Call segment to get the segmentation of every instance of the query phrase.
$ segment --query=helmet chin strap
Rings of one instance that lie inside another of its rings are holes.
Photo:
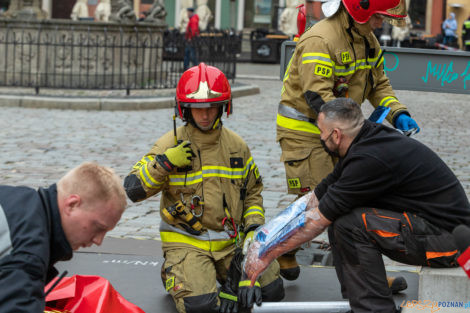
[[[212,129],[214,129],[218,128],[220,120],[219,116],[218,119],[217,117],[212,127]]]

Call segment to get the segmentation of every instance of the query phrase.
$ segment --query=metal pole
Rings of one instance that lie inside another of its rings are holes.
[[[270,302],[265,302],[259,307],[255,305],[252,310],[253,313],[290,313],[288,312],[297,313],[344,313],[350,310],[349,301],[329,301],[327,302],[276,302],[278,303]]]

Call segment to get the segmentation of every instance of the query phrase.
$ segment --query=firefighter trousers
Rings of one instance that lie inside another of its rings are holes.
[[[294,194],[303,195],[313,190],[327,175],[331,173],[337,160],[326,153],[321,144],[319,135],[318,138],[312,138],[308,141],[291,138],[281,138],[280,145],[282,150],[281,161],[284,163],[288,190],[288,194]]]
[[[408,212],[401,213],[393,211],[377,209],[355,209],[350,213],[339,218],[328,228],[328,233],[333,255],[333,261],[340,284],[343,297],[349,299],[352,312],[357,313],[373,312],[390,313],[397,312],[387,280],[385,268],[381,254],[401,263],[421,266],[440,267],[453,267],[457,266],[458,251],[451,234],[416,215]]]
[[[183,313],[205,313],[218,312],[218,307],[220,303],[218,296],[217,281],[221,284],[225,281],[230,263],[233,256],[234,252],[220,258],[215,257],[212,252],[199,249],[182,248],[165,250],[164,253],[165,261],[162,267],[162,280],[166,289],[171,295],[175,302],[178,312]],[[279,264],[275,260],[258,279],[261,286],[263,301],[280,301],[284,296],[284,290],[282,278],[279,277],[280,273]]]

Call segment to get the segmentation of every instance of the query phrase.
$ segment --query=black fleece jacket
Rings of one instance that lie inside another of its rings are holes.
[[[5,313],[16,312],[44,312],[44,288],[46,283],[53,278],[56,271],[53,266],[58,260],[69,260],[72,256],[72,250],[63,231],[57,201],[57,189],[55,184],[46,189],[35,190],[27,187],[0,186],[0,312]]]
[[[332,221],[348,213],[355,208],[373,208],[415,213],[435,225],[449,231],[459,224],[470,225],[470,205],[464,190],[459,181],[450,169],[437,154],[423,144],[416,140],[405,136],[393,129],[380,124],[373,123],[366,120],[360,131],[352,143],[345,156],[339,160],[332,173],[325,178],[315,189],[315,194],[320,201],[319,209],[326,218]]]

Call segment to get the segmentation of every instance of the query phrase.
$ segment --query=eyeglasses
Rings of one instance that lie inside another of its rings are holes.
[[[334,129],[333,129],[326,139],[323,141],[327,142],[330,138],[332,135],[334,131]]]

